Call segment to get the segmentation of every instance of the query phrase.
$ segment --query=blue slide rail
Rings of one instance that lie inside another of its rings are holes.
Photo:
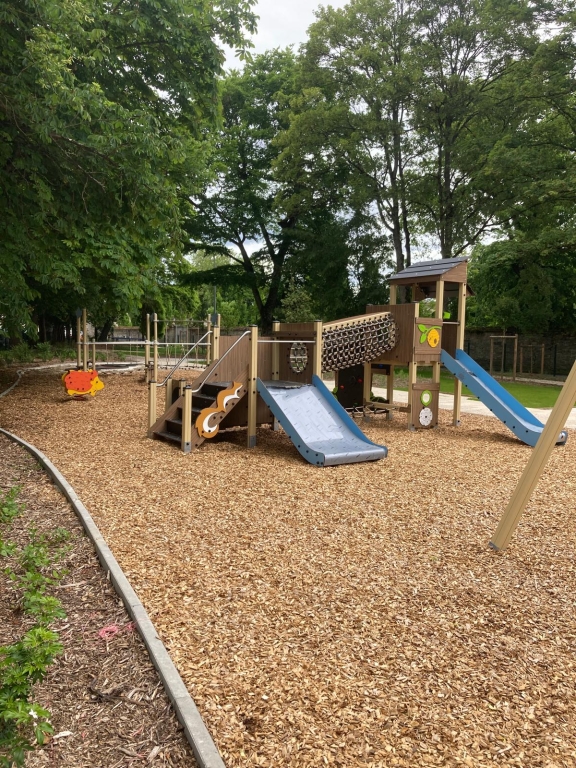
[[[456,359],[443,350],[441,354],[441,361],[449,371],[461,381],[498,418],[523,442],[533,447],[535,446],[544,426],[542,422],[512,396],[507,390],[461,349],[456,349]],[[568,436],[567,431],[562,431],[556,444],[561,445],[566,443]]]
[[[387,456],[387,447],[378,445],[369,440],[318,376],[313,376],[312,384],[302,385],[291,382],[267,381],[257,380],[257,391],[305,460],[319,467],[378,460]]]

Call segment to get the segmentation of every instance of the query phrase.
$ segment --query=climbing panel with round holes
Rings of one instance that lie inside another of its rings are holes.
[[[323,344],[322,363],[322,369],[328,371],[336,371],[373,360],[395,347],[398,341],[398,328],[391,313],[383,313],[376,317],[372,317],[365,320],[359,319],[341,326],[325,329],[322,335]]]

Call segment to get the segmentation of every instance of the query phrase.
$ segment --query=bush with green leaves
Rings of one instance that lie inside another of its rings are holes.
[[[29,542],[22,548],[4,539],[0,530],[0,557],[9,558],[12,565],[7,565],[4,569],[20,594],[20,602],[23,613],[34,618],[36,624],[14,643],[0,647],[0,768],[11,768],[24,765],[26,753],[33,749],[34,740],[39,746],[43,744],[47,735],[53,732],[48,711],[32,700],[32,689],[34,684],[43,680],[56,655],[63,651],[57,634],[49,628],[54,621],[65,617],[60,601],[48,593],[48,589],[61,579],[66,570],[55,568],[55,563],[67,553],[68,545],[60,546],[69,539],[69,533],[60,527],[49,533],[40,535],[32,525],[28,530]],[[24,505],[16,500],[21,489],[15,486],[0,497],[0,524],[6,529],[17,515],[24,511]]]

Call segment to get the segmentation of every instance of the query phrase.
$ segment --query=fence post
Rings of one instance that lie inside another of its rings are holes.
[[[250,352],[248,376],[248,425],[247,446],[249,449],[255,447],[256,443],[257,413],[257,396],[258,356],[258,326],[252,324],[250,338]]]
[[[514,337],[513,360],[513,369],[512,378],[515,382],[517,375],[517,368],[518,346],[518,333]]]
[[[157,392],[156,381],[150,381],[148,385],[148,429],[150,430],[156,421],[157,407]],[[149,434],[150,438],[151,436],[150,432]]]
[[[94,335],[94,337],[92,347],[92,369],[96,371],[96,339]]]
[[[192,417],[192,387],[188,384],[184,389],[184,402],[182,410],[182,417],[181,448],[184,453],[191,453]]]

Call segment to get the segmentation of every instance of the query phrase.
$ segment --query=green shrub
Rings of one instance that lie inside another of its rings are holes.
[[[12,354],[13,362],[24,363],[32,362],[34,359],[34,352],[28,345],[24,343],[20,343],[11,350]]]

